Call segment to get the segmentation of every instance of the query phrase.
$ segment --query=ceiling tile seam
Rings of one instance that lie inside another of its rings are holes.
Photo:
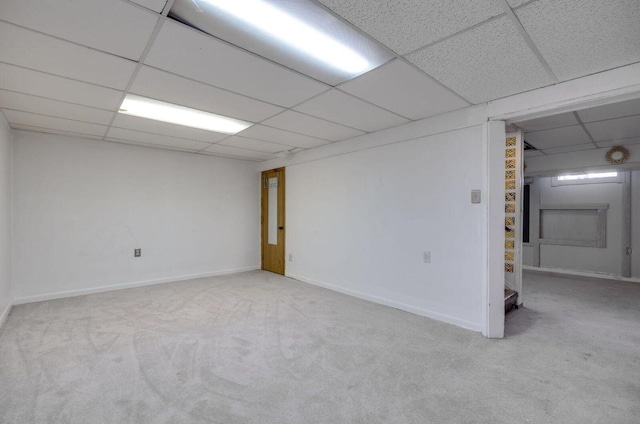
[[[290,133],[297,135],[306,137],[316,139],[325,143],[326,144],[333,143],[337,142],[336,141],[325,139],[320,138],[315,136],[312,136],[294,131],[289,130],[285,130],[281,128],[275,127],[264,123],[260,123],[260,125],[268,127],[272,129],[273,129]],[[260,141],[264,141],[262,140],[256,139],[256,140]],[[298,111],[294,111],[292,112],[296,112]],[[363,135],[365,134],[360,134]],[[250,137],[245,137],[248,138]]]
[[[60,75],[23,66],[15,64],[0,60],[0,64],[6,65],[39,73],[64,79],[71,81],[90,85],[114,91],[123,92],[123,89],[103,85],[85,81]],[[27,92],[23,94],[28,94]]]
[[[127,95],[128,95],[134,81],[143,65],[143,63],[158,35],[166,19],[166,16],[153,14],[157,16],[157,21],[140,58],[124,90],[117,107],[108,125],[108,129],[103,138],[104,139],[110,130],[115,120],[119,113],[119,109]],[[169,0],[172,2],[175,0]]]
[[[368,104],[389,113],[401,118],[405,119],[409,121],[415,121],[415,120],[405,116],[386,108],[367,100],[359,97],[358,96],[342,90],[340,88],[336,87],[336,89],[340,91],[340,92],[358,100]]]
[[[615,120],[619,119],[635,117],[640,116],[640,114],[636,113],[631,113],[633,114],[617,116],[604,119],[600,119],[587,122],[584,124],[589,124],[598,123]],[[577,113],[579,112],[581,111],[577,111]]]
[[[498,15],[494,16],[465,28],[424,45],[406,53],[400,56],[406,58],[406,57],[418,52],[429,48],[470,31],[499,19],[505,17],[505,13],[503,12]]]
[[[7,124],[8,124],[10,128],[13,128],[12,124],[7,117],[4,112],[4,109],[0,109],[0,113],[5,120]]]
[[[598,147],[596,141],[587,128],[584,123],[575,111],[573,113],[579,124],[583,130],[587,135],[594,146]]]
[[[11,90],[3,88],[0,88],[0,91],[4,91],[8,92],[27,96],[31,97],[35,97],[41,99],[68,104],[70,105],[79,106],[106,112],[114,112],[114,109],[109,109],[99,108],[94,106],[90,106],[78,103],[71,102],[43,96],[27,93],[19,91]]]
[[[22,29],[26,31],[41,35],[45,37],[50,38],[69,44],[95,52],[106,55],[129,62],[130,63],[135,65],[136,61],[132,59],[109,52],[90,46],[66,39],[50,34],[27,27],[5,20],[0,18],[0,22]]]
[[[299,147],[269,141],[261,140],[253,138],[247,137],[241,136],[243,135],[234,134],[219,141],[215,143],[212,144],[217,145],[222,145],[221,143],[225,141],[234,136],[245,138],[251,140],[265,143],[274,145],[281,146],[283,147],[283,151],[287,150],[291,150]],[[250,150],[254,150],[256,149],[252,149],[244,148],[243,149]],[[264,151],[257,150],[256,151],[262,152]],[[231,147],[237,147],[235,146],[228,146]],[[270,153],[268,152],[263,152],[266,153]],[[240,148],[242,147],[238,147],[236,148]]]
[[[534,54],[545,71],[554,83],[558,83],[559,80],[547,62],[544,58],[518,18],[513,11],[506,0],[497,0],[502,6],[506,14],[510,19],[525,42],[533,54]]]
[[[261,153],[274,154],[274,153],[262,151],[260,150],[252,149],[241,147],[226,145],[220,144],[224,141],[232,137],[233,136],[230,136],[220,141],[215,143],[211,143],[211,146],[208,146],[203,149],[198,150],[198,152],[205,150],[212,146],[216,145],[238,149]],[[281,145],[278,143],[272,143],[264,141],[263,142],[272,144],[276,144]],[[291,148],[287,150],[290,150],[296,147],[294,146],[288,146]],[[286,152],[287,149],[282,150]],[[263,141],[261,140],[255,140],[258,141]],[[288,147],[286,146],[282,145],[284,146],[282,147]]]
[[[46,114],[29,111],[7,107],[3,107],[2,110],[7,110],[30,114],[63,120],[82,123],[86,123],[88,124],[102,126],[106,127],[107,125],[105,124],[101,124],[82,120],[67,118]]]
[[[89,137],[95,140],[100,140],[102,136],[88,134],[74,131],[57,129],[51,128],[44,126],[38,126],[25,124],[15,123],[15,125],[23,128],[14,128],[13,123],[11,128],[21,130],[27,130],[25,128],[32,128],[29,130],[33,129],[37,129],[53,131],[68,133],[72,134],[76,134],[80,136]]]
[[[98,123],[85,120],[74,119],[63,117],[48,114],[40,113],[35,112],[26,110],[18,109],[11,107],[2,107],[2,110],[14,111],[17,112],[24,113],[46,117],[63,120],[69,121],[89,124],[102,126],[106,127],[107,125],[103,123]]]
[[[292,108],[284,111],[273,117],[280,115],[282,113],[289,111],[301,114],[316,119],[320,120],[337,125],[350,129],[365,133],[370,133],[376,131],[368,131],[340,123],[324,118],[312,115],[308,113],[295,110]],[[258,123],[263,124],[263,122],[272,118],[268,118]]]
[[[110,129],[118,129],[146,134],[157,136],[161,136],[169,138],[180,139],[178,140],[194,141],[204,143],[212,144],[216,144],[218,142],[205,141],[197,139],[182,137],[173,136],[165,134],[162,134],[146,131],[134,129],[122,127],[116,125],[112,125]],[[225,137],[225,139],[229,137]],[[146,118],[141,118],[144,119]]]
[[[269,128],[274,129],[292,134],[309,138],[316,140],[325,144],[329,143],[333,143],[333,141],[303,134],[291,131],[269,126],[270,125],[260,124],[261,125]],[[271,141],[261,139],[250,136],[243,135],[242,132],[236,134],[237,136],[249,139],[256,141],[261,141],[269,143],[282,145],[287,147],[288,145]],[[308,148],[299,147],[303,149],[307,149]],[[299,148],[295,146],[291,146],[291,147]]]
[[[101,141],[114,143],[149,148],[183,152],[184,153],[188,153],[197,154],[198,152],[194,150],[185,149],[181,149],[181,148],[156,144],[139,142],[127,140],[122,140],[114,138],[108,139],[110,138]]]
[[[253,97],[215,85],[195,79],[182,75],[146,64],[143,63],[142,65],[148,68],[156,70],[161,72],[166,73],[179,78],[187,80],[191,82],[204,85],[213,88],[251,100],[259,102],[263,104],[280,108],[285,110],[289,107],[273,103]],[[327,85],[327,89],[323,93],[330,90],[332,87]],[[279,111],[276,115],[280,113]],[[269,117],[276,116],[273,115]]]

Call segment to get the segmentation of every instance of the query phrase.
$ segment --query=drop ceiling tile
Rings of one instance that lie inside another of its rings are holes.
[[[635,115],[640,115],[640,99],[636,99],[627,101],[606,105],[579,111],[578,114],[583,122],[592,122],[617,118]]]
[[[553,82],[518,32],[510,19],[503,17],[409,55],[407,59],[448,87],[468,100],[475,104],[488,101],[552,84]]]
[[[295,107],[295,110],[320,118],[354,128],[367,132],[371,132],[398,125],[409,122],[407,119],[379,108],[341,91],[336,89],[333,89],[322,94]]]
[[[617,139],[599,142],[596,142],[597,146],[602,148],[604,147],[623,146],[627,145],[640,144],[640,136],[635,138]]]
[[[571,79],[640,61],[640,2],[633,0],[604,1],[600,0],[539,0],[516,11],[517,16],[544,58],[561,81]]]
[[[89,138],[87,139],[101,140],[103,136],[98,136],[89,134],[85,134],[59,130],[51,129],[29,126],[30,125],[13,124],[12,128],[16,130],[21,130],[37,132],[43,133],[74,137]]]
[[[536,0],[507,0],[508,3],[511,8],[516,8],[528,2],[533,1],[538,1]]]
[[[291,150],[295,148],[294,147],[257,140],[236,136],[231,136],[218,144],[222,145],[252,150],[269,153],[273,153]]]
[[[56,130],[93,135],[98,136],[103,136],[108,126],[53,117],[12,110],[4,109],[4,114],[10,123],[25,126],[37,127]]]
[[[0,108],[10,109],[63,118],[101,124],[108,125],[112,117],[114,112],[53,100],[5,90],[0,90]]]
[[[115,111],[120,106],[120,102],[123,93],[116,90],[64,78],[0,63],[0,89],[14,91],[93,107]]]
[[[138,142],[155,145],[173,147],[196,151],[205,148],[211,144],[198,141],[179,138],[130,130],[126,129],[112,127],[107,134],[107,139],[124,140]]]
[[[633,116],[590,123],[585,124],[587,129],[596,141],[603,141],[616,139],[620,139],[640,137],[640,115]]]
[[[573,126],[525,133],[525,141],[534,147],[540,150],[544,150],[554,148],[582,144],[591,143],[591,139],[580,125]]]
[[[329,86],[239,49],[189,27],[168,20],[163,26],[145,62],[146,64],[199,81],[280,106],[290,107],[326,90]]]
[[[460,0],[453,2],[449,0],[404,0],[400,2],[396,1],[365,0],[355,1],[333,0],[319,0],[325,5],[362,30],[400,54],[405,54],[502,13],[504,13],[498,2],[490,0]]]
[[[114,127],[149,133],[162,135],[179,138],[199,141],[207,143],[216,143],[228,137],[228,134],[218,133],[184,126],[176,125],[159,121],[122,114],[118,114],[113,124]]]
[[[583,144],[568,146],[554,148],[544,149],[544,153],[549,155],[551,154],[555,154],[571,152],[578,151],[595,149],[597,147],[592,143]]]
[[[357,136],[364,132],[334,123],[297,112],[292,110],[288,110],[280,114],[263,122],[264,125],[299,133],[314,137],[337,141]]]
[[[527,132],[533,131],[537,131],[556,128],[578,125],[579,123],[572,111],[567,113],[565,113],[519,122],[514,124],[521,128]]]
[[[215,155],[229,156],[244,159],[261,161],[275,158],[276,156],[274,154],[238,148],[234,147],[215,144],[202,151],[201,153],[205,153]]]
[[[545,154],[541,151],[537,150],[525,150],[524,153],[524,157],[527,158],[539,156],[543,156]]]
[[[158,19],[158,15],[127,2],[121,1],[88,0],[78,1],[8,0],[0,2],[0,15],[2,19],[28,28],[129,59],[139,60]]]
[[[331,143],[331,141],[308,136],[279,129],[257,124],[237,134],[244,137],[297,147],[308,149]]]
[[[8,63],[53,74],[113,88],[124,89],[128,83],[135,68],[135,62],[72,43],[48,36],[7,23],[0,22],[0,47],[2,61]]]
[[[226,116],[253,122],[259,122],[284,110],[283,108],[276,106],[181,77],[156,69],[145,66],[140,70],[129,92],[152,98]]]
[[[161,13],[164,7],[167,2],[167,0],[129,0],[146,8],[154,11],[158,13]]]
[[[339,86],[339,89],[410,119],[416,120],[465,107],[469,104],[452,93],[412,66],[401,60],[395,60],[391,62]]]

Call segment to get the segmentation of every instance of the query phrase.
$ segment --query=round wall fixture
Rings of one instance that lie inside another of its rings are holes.
[[[629,150],[621,146],[617,146],[610,149],[606,154],[606,159],[609,163],[614,164],[620,164],[624,163],[628,160],[629,156]]]

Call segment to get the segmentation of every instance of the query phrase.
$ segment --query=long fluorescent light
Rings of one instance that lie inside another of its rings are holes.
[[[253,125],[252,123],[211,113],[139,96],[128,94],[120,107],[119,113],[180,125],[221,133],[230,134],[235,134]]]
[[[598,173],[589,173],[583,174],[569,175],[559,176],[558,179],[560,181],[565,181],[580,180],[591,179],[604,178],[617,177],[618,173],[616,172],[602,172]]]
[[[270,4],[262,0],[204,0],[210,5],[250,25],[292,47],[328,65],[349,73],[357,74],[368,70],[371,66],[368,60],[358,53],[319,30]]]

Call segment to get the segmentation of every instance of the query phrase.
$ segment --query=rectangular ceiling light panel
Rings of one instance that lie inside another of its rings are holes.
[[[229,134],[235,134],[250,127],[253,123],[248,122],[190,108],[130,94],[128,94],[122,104],[119,110],[120,113],[169,123],[179,125],[215,132]]]
[[[309,0],[175,0],[170,16],[195,28],[328,84],[335,85],[355,77],[381,65],[394,57],[390,51],[362,34],[324,8]]]

